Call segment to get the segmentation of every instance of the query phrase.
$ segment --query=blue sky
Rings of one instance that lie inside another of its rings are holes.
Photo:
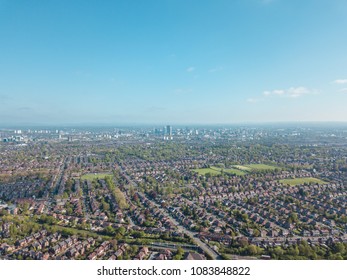
[[[347,121],[347,0],[162,0],[66,1],[62,0],[38,1],[0,0],[0,124],[34,124],[101,123],[105,124],[130,123],[220,123],[294,121]]]

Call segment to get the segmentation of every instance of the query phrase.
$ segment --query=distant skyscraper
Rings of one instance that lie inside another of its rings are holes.
[[[166,127],[166,134],[170,136],[172,135],[172,126],[168,125]]]

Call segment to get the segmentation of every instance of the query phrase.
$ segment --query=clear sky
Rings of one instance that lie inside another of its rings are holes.
[[[118,0],[108,1],[46,0],[38,1],[0,0],[0,124],[34,124],[100,123],[108,124],[127,123],[221,123],[295,121],[347,121],[347,0]]]

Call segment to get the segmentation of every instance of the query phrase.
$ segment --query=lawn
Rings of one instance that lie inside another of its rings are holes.
[[[109,173],[88,173],[90,174],[85,174],[81,176],[81,180],[89,180],[91,181],[95,179],[105,179],[105,177],[109,176],[113,176],[113,174]]]
[[[274,170],[280,168],[275,166],[263,164],[248,164],[246,165],[234,165],[233,167],[239,170],[246,171],[246,172],[259,171],[265,171],[265,170],[269,171]]]
[[[223,172],[222,171],[225,173],[229,173],[234,175],[238,175],[240,176],[245,175],[245,172],[244,172],[240,170],[231,168],[229,169],[224,169],[217,167],[211,166],[213,167],[207,168],[194,169],[192,170],[196,172],[200,175],[204,175],[208,173],[209,173],[212,175],[219,175]]]
[[[252,171],[252,168],[246,166],[238,165],[234,165],[233,167],[239,170],[245,171],[249,172]]]
[[[197,169],[193,169],[193,171],[198,173],[200,175],[207,175],[205,174],[210,173],[212,175],[219,175],[222,173],[218,170],[217,170],[210,168],[201,168]]]
[[[322,180],[315,178],[310,177],[306,177],[304,178],[286,179],[285,179],[279,181],[281,184],[293,186],[300,185],[307,183],[307,184],[314,183],[321,184],[325,184],[326,182]]]
[[[238,169],[232,168],[225,169],[217,167],[212,166],[211,169],[218,171],[220,171],[221,173],[222,169],[224,173],[229,173],[234,175],[238,175],[241,176],[247,174],[243,171]]]
[[[277,169],[278,167],[270,165],[262,164],[249,164],[245,165],[233,165],[232,168],[226,168],[226,169],[214,166],[212,166],[209,168],[192,169],[200,175],[204,175],[208,173],[215,176],[220,175],[222,171],[225,173],[227,173],[235,175],[242,176],[253,171],[265,171],[265,170],[269,171]]]
[[[244,165],[247,167],[252,169],[253,170],[259,171],[266,170],[274,170],[280,168],[275,166],[263,164],[250,164],[248,165]]]
[[[58,225],[53,225],[49,227],[51,227],[56,231],[61,231],[65,230],[71,233],[71,235],[75,235],[80,236],[83,234],[87,235],[85,236],[90,236],[96,238],[100,237],[104,239],[107,238],[107,239],[110,237],[103,235],[99,234],[96,232],[87,230],[83,230],[75,228],[62,226]]]

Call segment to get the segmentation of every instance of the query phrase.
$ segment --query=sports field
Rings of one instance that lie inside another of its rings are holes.
[[[320,184],[325,184],[326,182],[320,179],[315,178],[311,177],[307,177],[303,178],[287,179],[280,180],[279,182],[285,185],[295,186],[298,185],[315,183]]]
[[[201,168],[197,169],[193,169],[193,171],[198,173],[200,175],[207,175],[205,174],[210,173],[212,175],[220,175],[221,173],[220,171],[212,169],[213,168]]]
[[[244,165],[247,167],[251,168],[253,170],[274,170],[280,168],[275,166],[263,164],[250,164],[248,165]]]
[[[249,172],[256,171],[269,171],[277,169],[281,168],[280,167],[272,166],[273,165],[261,164],[248,164],[246,165],[234,165],[233,167],[237,169]]]
[[[252,169],[249,167],[241,165],[234,165],[233,167],[240,170],[250,172]]]
[[[246,165],[233,165],[232,168],[226,168],[226,169],[214,166],[212,166],[209,168],[205,168],[193,169],[193,172],[194,171],[201,175],[205,175],[205,174],[209,173],[214,176],[219,175],[223,172],[240,176],[242,176],[248,173],[259,171],[269,171],[281,168],[275,166],[263,164],[248,164]]]
[[[85,174],[81,176],[81,180],[89,180],[91,181],[95,179],[105,179],[105,177],[110,176],[114,176],[110,173],[88,173],[90,174]]]
[[[200,175],[206,175],[207,173],[211,173],[210,174],[215,176],[217,175],[220,175],[222,172],[241,176],[245,174],[246,173],[242,171],[237,169],[232,168],[228,169],[224,169],[217,167],[211,166],[213,167],[207,168],[193,169],[193,171],[198,173]]]
[[[221,168],[212,166],[211,169],[221,172],[232,174],[241,176],[246,174],[245,172],[237,169],[232,168],[226,169]]]

